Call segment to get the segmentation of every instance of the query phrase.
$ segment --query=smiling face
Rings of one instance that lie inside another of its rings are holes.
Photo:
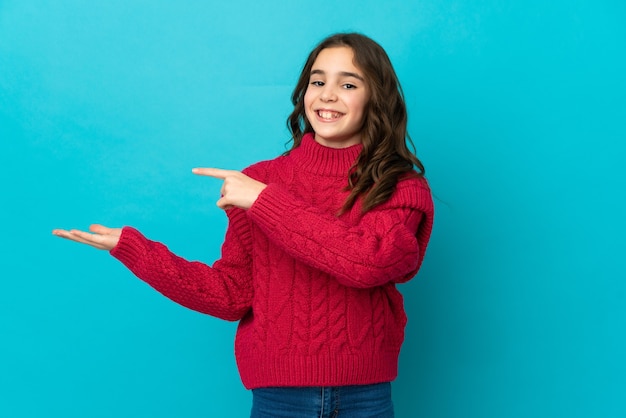
[[[353,63],[354,54],[350,47],[330,47],[322,50],[315,60],[311,70],[309,82],[304,98],[304,104],[306,116],[315,133],[315,140],[325,146],[335,148],[344,148],[360,143],[368,96],[368,91],[363,74]]]

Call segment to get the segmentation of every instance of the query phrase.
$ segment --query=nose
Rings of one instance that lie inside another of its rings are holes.
[[[324,102],[331,102],[336,100],[337,96],[335,91],[333,87],[328,83],[329,84],[325,84],[323,89],[320,95],[320,99]]]

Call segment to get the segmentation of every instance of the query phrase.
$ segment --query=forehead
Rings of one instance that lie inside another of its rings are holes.
[[[312,71],[317,70],[322,70],[326,72],[353,72],[362,75],[362,71],[354,64],[354,51],[349,47],[341,46],[339,47],[332,47],[323,49],[318,55],[313,64]]]

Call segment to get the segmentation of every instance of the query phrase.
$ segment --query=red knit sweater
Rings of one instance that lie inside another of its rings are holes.
[[[199,262],[186,261],[170,252],[164,245],[147,239],[135,229],[125,226],[118,245],[110,251],[137,276],[172,300],[191,309],[229,320],[240,320],[235,343],[235,353],[243,384],[247,388],[278,386],[330,386],[367,384],[390,381],[396,377],[399,351],[404,338],[406,319],[402,297],[395,285],[413,278],[422,262],[432,227],[433,205],[428,185],[423,178],[406,178],[399,182],[390,200],[361,216],[358,202],[350,212],[336,216],[346,197],[347,173],[361,151],[361,145],[340,149],[327,148],[316,143],[311,135],[306,135],[301,144],[288,155],[253,165],[243,172],[268,185],[249,210],[231,209],[227,211],[229,222],[220,259],[211,267]]]

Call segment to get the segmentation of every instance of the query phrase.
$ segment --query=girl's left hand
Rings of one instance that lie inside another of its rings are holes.
[[[266,185],[238,171],[213,168],[195,168],[191,171],[195,174],[217,178],[223,180],[223,184],[221,190],[222,197],[217,202],[218,207],[225,210],[235,207],[243,209],[249,209],[256,200],[261,192],[265,189]]]

